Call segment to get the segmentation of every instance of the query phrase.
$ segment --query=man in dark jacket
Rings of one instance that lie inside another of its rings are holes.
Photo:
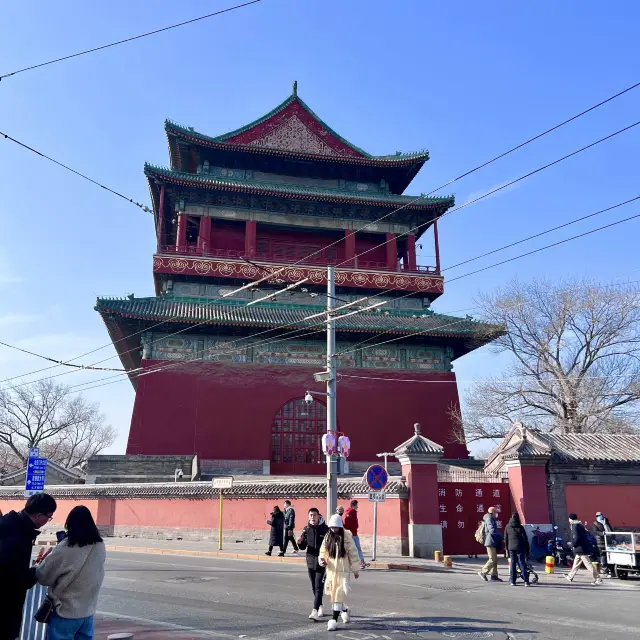
[[[24,511],[18,512],[12,511],[0,518],[0,640],[16,640],[20,633],[22,611],[27,591],[36,583],[35,570],[30,568],[33,545],[39,533],[38,529],[45,525],[51,520],[56,509],[56,501],[48,494],[36,494],[28,499]]]
[[[298,552],[298,546],[294,537],[295,521],[295,511],[292,506],[291,501],[285,499],[284,506],[284,529],[285,527],[284,536],[285,536],[283,552],[286,553],[289,542],[293,543],[294,552]]]
[[[530,586],[526,560],[530,550],[528,538],[525,530],[521,523],[519,514],[515,511],[512,515],[510,520],[505,529],[504,538],[505,546],[510,558],[510,584],[516,587],[517,575],[517,568],[520,567],[520,571],[526,586]]]
[[[320,515],[317,508],[311,508],[308,513],[309,523],[304,529],[298,542],[299,548],[306,551],[306,561],[314,598],[313,610],[308,618],[316,621],[324,615],[322,604],[323,590],[323,583],[325,575],[325,567],[319,565],[318,560],[320,550],[324,537],[328,531],[328,527],[324,522],[320,523]]]
[[[572,569],[565,577],[570,582],[572,582],[578,570],[582,564],[593,574],[593,584],[596,585],[602,584],[602,580],[599,577],[597,570],[592,563],[590,558],[591,546],[586,529],[575,513],[569,514],[569,521],[571,528],[571,541],[573,549],[575,555]]]
[[[498,566],[497,553],[502,541],[502,535],[499,531],[497,521],[497,513],[496,508],[492,506],[483,517],[484,529],[484,537],[485,535],[484,545],[487,551],[488,560],[479,573],[480,576],[483,580],[488,581],[488,574],[491,573],[491,581],[502,581],[498,575]]]
[[[366,569],[369,565],[365,560],[358,534],[358,529],[359,525],[358,518],[358,500],[352,500],[350,504],[350,508],[346,510],[343,520],[344,526],[345,529],[350,531],[360,559],[361,569]]]
[[[608,519],[601,512],[597,512],[595,521],[594,521],[592,529],[592,534],[596,541],[598,552],[600,558],[601,572],[605,574],[609,573],[607,558],[605,533],[612,532],[613,530]]]

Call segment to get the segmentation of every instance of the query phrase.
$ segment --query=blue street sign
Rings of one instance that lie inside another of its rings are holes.
[[[44,490],[45,486],[47,462],[47,458],[43,458],[39,457],[39,450],[35,450],[31,449],[29,453],[38,453],[38,456],[29,457],[27,465],[27,469],[25,485],[25,497],[29,497]]]
[[[369,487],[374,491],[383,491],[388,482],[388,474],[384,467],[380,465],[371,465],[366,472],[366,481]]]

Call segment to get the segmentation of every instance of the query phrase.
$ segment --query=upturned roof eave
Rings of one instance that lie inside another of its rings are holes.
[[[399,205],[414,212],[422,211],[431,216],[434,209],[444,212],[455,205],[454,195],[438,197],[408,196],[402,195],[381,196],[358,194],[337,190],[321,189],[313,187],[299,187],[292,185],[275,184],[262,182],[244,183],[238,180],[219,178],[207,175],[186,173],[146,163],[144,167],[144,172],[152,188],[154,180],[165,180],[178,186],[185,186],[197,189],[207,189],[273,196],[284,196],[294,199],[333,202],[351,202],[369,206],[384,207]]]

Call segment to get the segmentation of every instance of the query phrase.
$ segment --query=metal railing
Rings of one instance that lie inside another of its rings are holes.
[[[257,253],[250,259],[262,262],[270,262],[278,264],[296,264],[314,266],[340,266],[347,269],[357,269],[361,270],[414,273],[421,273],[439,275],[435,266],[416,265],[414,269],[400,262],[396,268],[389,267],[386,262],[366,261],[356,259],[348,259],[341,255],[334,257],[319,256],[299,257],[276,254],[272,253]],[[204,249],[195,245],[191,245],[180,247],[173,245],[163,245],[159,248],[161,253],[188,256],[223,258],[241,260],[247,257],[245,252],[236,250],[208,248]]]

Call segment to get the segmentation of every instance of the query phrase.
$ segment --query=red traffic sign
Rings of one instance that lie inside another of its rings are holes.
[[[388,474],[384,467],[376,464],[369,467],[366,473],[365,480],[372,491],[383,491],[388,482]]]

